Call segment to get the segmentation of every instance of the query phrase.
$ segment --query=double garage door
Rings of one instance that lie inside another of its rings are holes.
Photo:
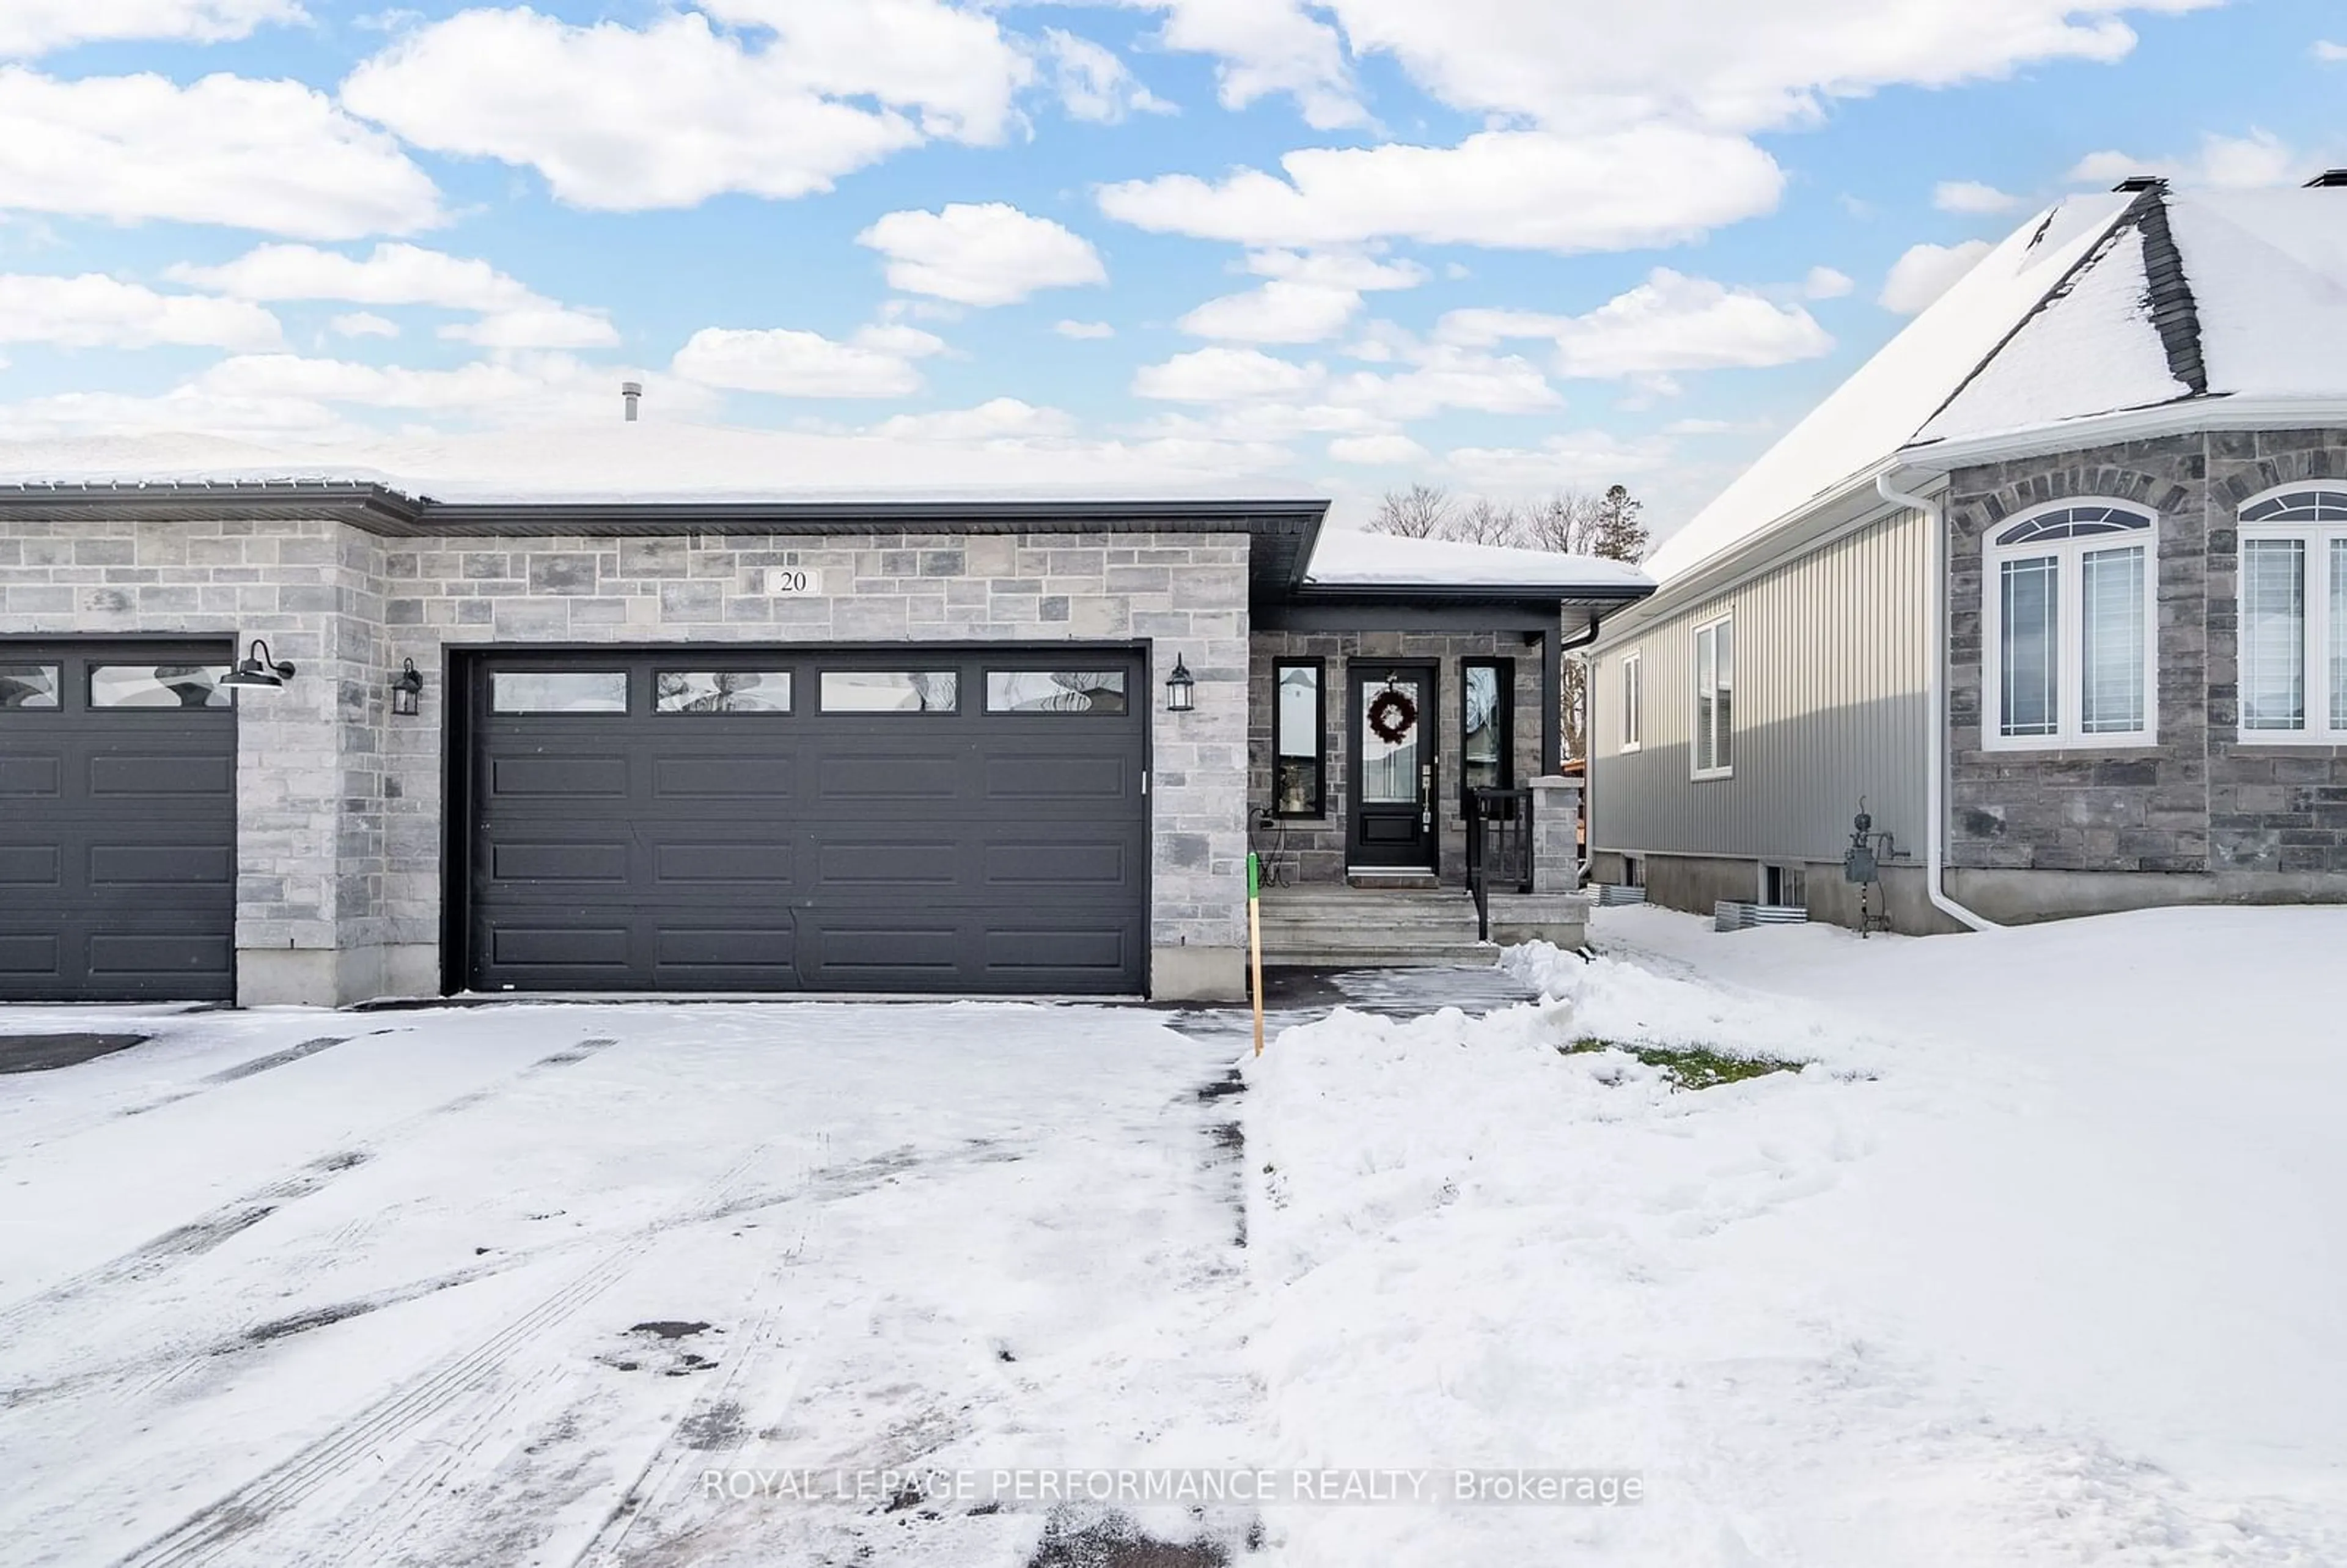
[[[219,684],[231,667],[229,644],[0,642],[0,1000],[226,999],[233,996],[236,735],[233,690]]]
[[[1149,838],[1143,660],[1133,649],[1074,650],[924,649],[477,656],[470,662],[463,982],[472,989],[1137,993],[1145,989]]]

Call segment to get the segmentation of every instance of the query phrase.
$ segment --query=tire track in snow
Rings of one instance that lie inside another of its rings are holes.
[[[102,1292],[144,1283],[209,1253],[291,1204],[314,1194],[426,1122],[478,1105],[538,1073],[579,1061],[618,1041],[601,1038],[584,1040],[518,1070],[504,1081],[462,1094],[374,1130],[363,1143],[310,1162],[292,1175],[243,1194],[111,1259],[0,1308],[0,1344],[16,1343],[32,1322]],[[330,1037],[308,1042],[213,1076],[220,1081],[231,1081],[312,1054],[344,1040]]]
[[[498,1413],[562,1368],[556,1358],[517,1377],[509,1368],[519,1354],[551,1333],[632,1271],[661,1232],[723,1208],[735,1189],[770,1151],[763,1143],[660,1219],[634,1227],[549,1293],[477,1342],[394,1389],[323,1437],[205,1507],[162,1535],[118,1560],[118,1568],[177,1568],[204,1563],[341,1481],[364,1461],[374,1460],[429,1424],[455,1429],[442,1442],[456,1461],[469,1457],[496,1431]]]

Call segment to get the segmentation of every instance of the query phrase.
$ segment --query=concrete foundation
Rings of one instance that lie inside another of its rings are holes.
[[[1151,996],[1153,1000],[1244,1001],[1248,993],[1247,955],[1245,949],[1185,946],[1153,948],[1151,958]]]
[[[1494,943],[1503,946],[1544,940],[1564,949],[1578,949],[1585,944],[1590,897],[1576,894],[1535,893],[1531,895],[1492,895],[1490,899],[1490,937]]]
[[[1947,891],[1961,903],[1999,924],[2017,924],[2175,905],[2261,905],[2347,903],[2347,875],[2229,871],[2188,874],[1951,869]]]

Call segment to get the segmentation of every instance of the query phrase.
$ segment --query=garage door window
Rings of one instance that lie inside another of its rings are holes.
[[[1123,715],[1128,712],[1123,671],[988,671],[986,704],[989,713],[1083,713]]]
[[[492,712],[500,714],[554,713],[625,713],[628,706],[626,671],[503,671],[492,672]]]
[[[792,707],[792,674],[786,671],[661,671],[655,674],[655,712],[661,713],[788,713]]]
[[[229,707],[232,702],[231,690],[220,684],[229,672],[228,667],[169,663],[161,664],[102,664],[91,666],[89,700],[92,709],[181,709]]]
[[[958,674],[955,671],[826,671],[821,674],[821,705],[825,712],[909,712],[952,713],[958,712]]]
[[[59,666],[54,665],[22,664],[0,664],[0,709],[56,709],[59,705]]]

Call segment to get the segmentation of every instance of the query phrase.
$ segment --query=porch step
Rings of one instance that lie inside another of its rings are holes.
[[[1438,891],[1441,884],[1431,872],[1405,870],[1355,870],[1348,872],[1348,885],[1354,889],[1387,891]]]
[[[1477,941],[1474,906],[1463,889],[1435,887],[1367,888],[1328,885],[1266,889],[1261,909],[1266,967],[1400,968],[1460,964],[1487,965],[1496,960],[1498,947]]]

